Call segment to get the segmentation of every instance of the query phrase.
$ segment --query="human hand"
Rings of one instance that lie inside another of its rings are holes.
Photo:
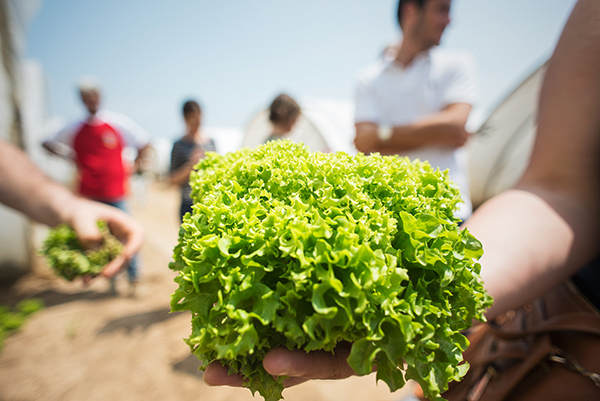
[[[461,127],[456,133],[456,134],[450,137],[448,145],[452,147],[461,147],[465,145],[468,140],[472,135],[471,133],[467,131],[464,127]]]
[[[108,278],[113,277],[126,266],[131,259],[139,250],[143,242],[144,234],[142,227],[130,216],[118,209],[104,204],[77,197],[74,197],[72,201],[64,206],[65,212],[62,216],[63,222],[71,226],[75,231],[83,247],[87,249],[96,249],[102,244],[102,237],[97,225],[97,221],[105,221],[112,234],[124,244],[123,252],[104,267],[101,275]]]
[[[356,374],[347,361],[352,346],[348,343],[342,343],[337,346],[333,353],[322,351],[312,351],[308,353],[301,350],[289,350],[285,348],[276,348],[268,352],[263,360],[263,366],[268,373],[275,376],[288,376],[283,385],[289,387],[310,380],[321,379],[342,379]],[[204,381],[210,386],[226,386],[243,387],[243,378],[240,374],[228,375],[228,368],[216,360],[207,366],[204,375]]]
[[[376,124],[370,123],[357,123],[356,126],[356,135],[354,140],[354,144],[356,149],[364,153],[368,153],[378,148],[381,143],[378,133],[378,129]]]
[[[205,153],[204,150],[198,147],[196,147],[191,151],[189,162],[193,165],[194,165],[201,159],[205,157]]]

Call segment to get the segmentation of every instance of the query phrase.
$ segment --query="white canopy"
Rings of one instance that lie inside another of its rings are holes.
[[[545,63],[528,77],[511,93],[506,97],[484,122],[467,146],[471,184],[471,195],[474,208],[494,195],[515,185],[523,173],[529,160],[534,140],[536,125],[537,102],[546,66]],[[352,154],[358,153],[352,143],[355,133],[353,119],[353,104],[349,101],[313,98],[301,102],[302,116],[289,137],[292,141],[303,142],[311,151],[342,151]],[[242,147],[254,147],[260,145],[270,136],[272,128],[268,118],[268,110],[262,110],[254,116],[249,124],[242,142]]]
[[[341,151],[351,154],[355,154],[356,150],[353,145],[354,132],[353,111],[353,104],[348,101],[334,99],[312,98],[299,102],[303,113],[289,136],[292,141],[304,143],[311,151],[329,152],[334,151]],[[265,109],[258,112],[252,119],[248,126],[241,147],[255,147],[263,143],[272,134],[272,127],[268,117],[269,111]]]
[[[474,208],[491,197],[515,185],[523,173],[529,161],[535,137],[535,133],[537,126],[536,118],[539,93],[546,68],[545,63],[526,79],[510,94],[499,105],[490,115],[467,145],[471,186],[471,196]]]

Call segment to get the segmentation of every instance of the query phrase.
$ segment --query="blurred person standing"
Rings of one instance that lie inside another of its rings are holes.
[[[170,175],[170,182],[180,186],[181,191],[180,220],[182,221],[185,214],[192,211],[193,200],[191,198],[191,188],[189,184],[189,176],[194,166],[200,159],[204,157],[206,151],[216,151],[215,143],[213,139],[204,135],[200,129],[201,125],[202,113],[200,105],[195,100],[189,100],[184,103],[183,108],[183,115],[186,126],[186,132],[184,136],[174,143],[171,154]]]
[[[477,96],[478,86],[475,61],[471,54],[464,51],[443,49],[438,47],[445,29],[450,22],[451,0],[400,0],[398,4],[397,19],[403,34],[400,46],[387,48],[382,58],[361,72],[356,91],[355,125],[356,129],[355,145],[358,150],[365,153],[378,152],[385,155],[396,154],[429,162],[434,168],[449,169],[450,177],[460,189],[463,202],[460,206],[457,217],[464,220],[471,215],[472,207],[470,199],[466,152],[463,148],[469,136],[465,124]]]
[[[301,113],[300,107],[293,98],[286,94],[280,94],[274,99],[269,108],[269,119],[273,128],[272,133],[265,142],[268,142],[274,140],[287,138],[287,137],[294,127]]]
[[[78,88],[81,99],[88,113],[84,119],[73,123],[56,133],[43,143],[44,148],[57,155],[63,155],[60,146],[65,144],[71,151],[69,155],[76,163],[78,170],[78,185],[77,192],[82,196],[127,211],[125,199],[127,194],[129,167],[124,163],[123,152],[128,146],[137,150],[134,169],[138,168],[145,150],[149,148],[149,134],[132,120],[124,115],[100,109],[101,93],[99,85],[91,77],[80,81]],[[127,270],[132,295],[135,295],[135,288],[139,279],[138,262],[134,256],[130,261]],[[112,290],[116,292],[114,278],[111,282]]]

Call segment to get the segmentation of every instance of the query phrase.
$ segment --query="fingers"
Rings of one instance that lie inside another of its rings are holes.
[[[214,361],[207,366],[204,373],[203,378],[206,383],[211,386],[224,386],[243,387],[244,378],[239,374],[228,375],[228,368],[221,365],[219,361]],[[290,387],[299,384],[308,380],[308,379],[300,377],[290,377],[284,381],[284,387]]]
[[[266,371],[273,375],[285,375],[296,379],[285,384],[296,384],[297,377],[304,380],[311,379],[339,379],[348,377],[355,374],[353,370],[348,364],[346,360],[350,353],[350,347],[346,344],[337,346],[333,354],[325,351],[315,351],[307,353],[305,351],[297,350],[291,351],[285,348],[277,348],[268,352],[263,361],[263,365]]]
[[[471,133],[464,129],[463,128],[461,137],[459,140],[459,146],[461,146],[465,145],[472,135]]]
[[[124,244],[124,248],[123,253],[108,264],[103,270],[102,275],[109,278],[117,274],[140,249],[144,240],[144,231],[141,225],[134,220],[131,216],[116,208],[96,202],[78,198],[71,208],[68,218],[66,221],[75,231],[81,244],[87,249],[97,249],[102,243],[102,237],[99,229],[97,225],[97,221],[105,221],[112,234]]]
[[[206,383],[211,386],[221,386],[225,385],[237,387],[243,387],[243,376],[235,374],[233,375],[228,375],[228,368],[221,365],[218,361],[214,361],[207,366],[205,370],[203,378]]]
[[[194,165],[201,159],[205,157],[205,153],[202,149],[198,148],[194,148],[193,152],[190,157],[190,159],[193,163],[192,164]]]
[[[102,212],[97,219],[106,221],[109,229],[114,236],[124,243],[124,249],[123,254],[129,261],[140,249],[144,240],[144,231],[141,225],[137,222],[129,215],[115,208],[103,205],[100,206],[104,206]]]
[[[308,353],[300,350],[291,351],[286,348],[277,348],[268,352],[263,360],[263,365],[266,371],[275,376],[289,376],[283,383],[286,388],[313,379],[342,379],[355,374],[348,364],[346,360],[350,353],[350,344],[339,344],[333,353],[322,351],[313,351]],[[217,360],[207,366],[204,375],[204,380],[208,385],[215,386],[225,385],[229,386],[242,387],[244,379],[240,374],[228,375],[228,368],[221,365]]]
[[[102,271],[101,275],[107,278],[111,278],[113,277],[126,267],[129,258],[123,253],[114,259],[105,266]]]
[[[285,380],[284,380],[283,384],[285,388],[294,386],[302,383],[308,381],[308,379],[299,377],[291,377]]]
[[[95,219],[91,216],[85,214],[85,213],[76,213],[70,223],[70,224],[77,234],[78,239],[83,247],[86,249],[98,249],[102,243],[102,237]]]
[[[127,221],[121,220],[117,221],[111,220],[108,223],[111,232],[117,231],[121,232],[119,236],[115,234],[125,245],[123,254],[127,257],[128,260],[132,258],[140,249],[144,241],[144,231],[141,225],[127,215]]]

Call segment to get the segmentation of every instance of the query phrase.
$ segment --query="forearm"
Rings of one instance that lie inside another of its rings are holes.
[[[492,318],[505,311],[518,307],[540,295],[574,273],[593,257],[596,250],[598,219],[598,215],[591,206],[560,193],[522,186],[516,189],[507,191],[495,197],[480,207],[467,222],[466,226],[484,245],[484,255],[481,260],[482,270],[481,274],[487,290],[494,299],[494,303],[487,313],[488,318]]]
[[[85,248],[91,249],[100,245],[102,238],[97,225],[97,221],[105,221],[113,234],[126,245],[123,253],[104,267],[102,274],[107,277],[112,277],[120,271],[139,249],[143,240],[143,229],[138,223],[122,211],[110,206],[75,196],[69,190],[45,176],[28,158],[20,149],[0,139],[0,202],[25,214],[39,222],[52,226],[64,223],[72,227],[76,231],[78,239]]]
[[[457,140],[465,126],[436,115],[429,119],[417,122],[415,124],[406,126],[397,126],[393,127],[393,133],[389,140],[382,143],[382,148],[392,148],[406,151],[425,146],[441,146],[456,147]]]
[[[364,153],[378,152],[382,154],[395,154],[426,146],[440,146],[454,148],[463,146],[468,138],[468,134],[464,128],[471,108],[470,104],[456,103],[450,105],[442,111],[434,113],[417,120],[410,125],[394,126],[391,137],[385,140],[380,139],[378,135],[378,124],[369,122],[356,123],[356,132],[355,145],[358,150]]]
[[[500,195],[483,205],[467,223],[468,228],[483,242],[485,252],[482,262],[482,277],[495,302],[489,313],[490,317],[535,298],[574,273],[598,254],[598,229],[600,225],[600,167],[598,153],[600,146],[600,117],[597,109],[600,101],[600,28],[597,23],[600,18],[600,3],[593,0],[582,0],[575,6],[548,67],[540,97],[537,138],[528,168],[516,189]]]
[[[426,146],[439,146],[456,147],[461,146],[464,142],[459,139],[464,128],[456,125],[443,123],[435,124],[429,123],[406,126],[394,126],[391,138],[384,140],[380,139],[377,134],[376,127],[373,131],[370,138],[366,140],[361,139],[361,134],[357,132],[357,139],[355,143],[358,150],[364,153],[371,153],[378,152],[385,155],[401,153]]]
[[[193,169],[193,164],[188,162],[170,174],[170,183],[174,185],[181,185],[188,182],[190,173]]]
[[[1,141],[0,146],[0,201],[8,206],[20,211],[26,214],[35,220],[45,224],[53,226],[63,222],[67,211],[76,198],[70,191],[48,178],[32,163],[22,151],[11,144]]]

